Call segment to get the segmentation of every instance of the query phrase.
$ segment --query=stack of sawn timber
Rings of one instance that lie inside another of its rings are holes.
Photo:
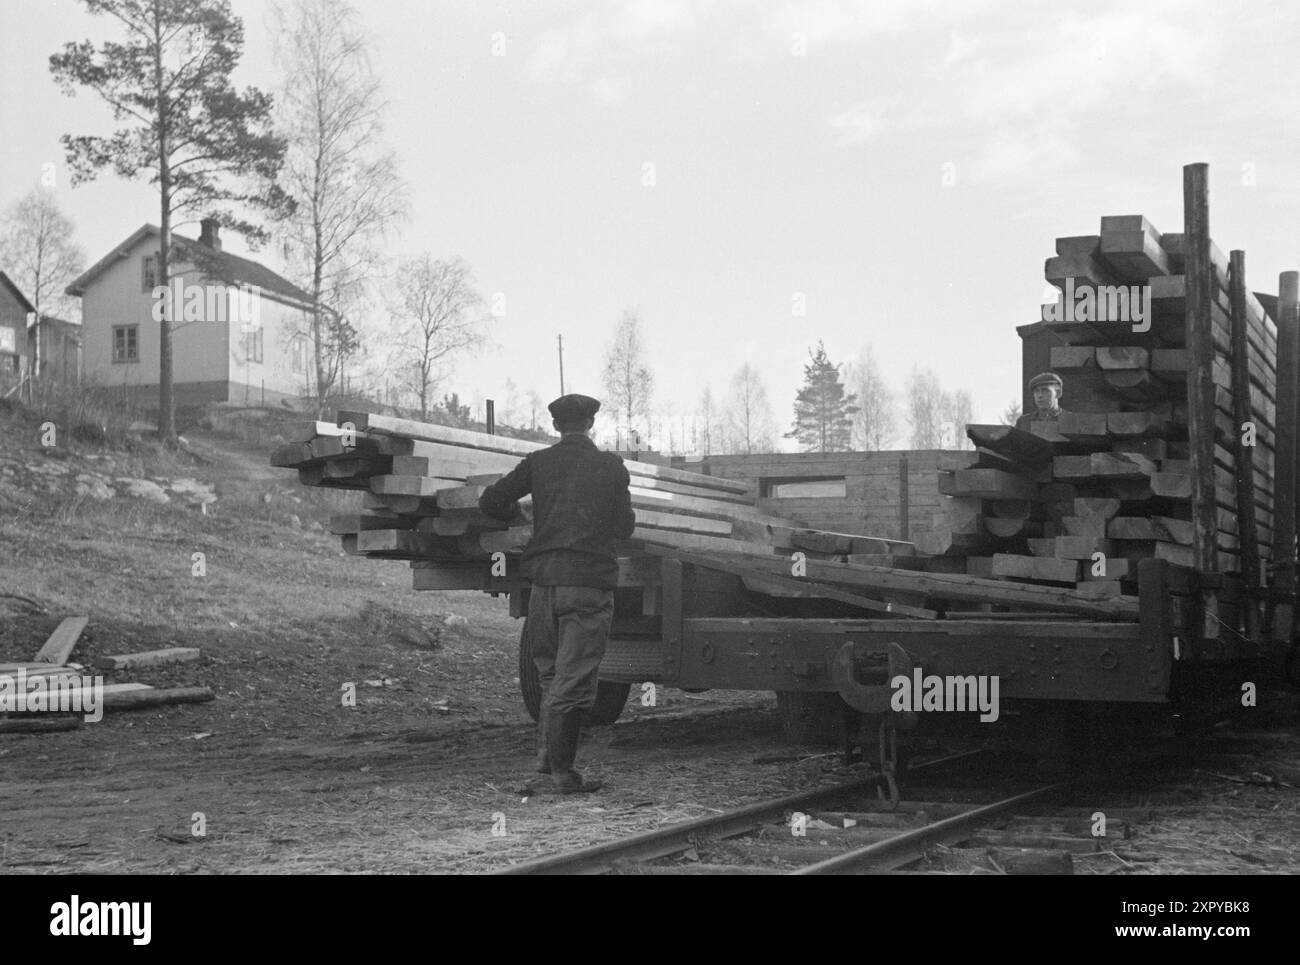
[[[307,423],[271,455],[271,465],[297,469],[303,484],[365,491],[360,512],[332,517],[330,531],[342,537],[345,551],[358,555],[411,561],[415,589],[505,589],[518,580],[518,557],[531,535],[531,528],[521,516],[508,524],[489,518],[477,509],[483,490],[543,444],[391,417],[346,411],[338,414],[337,423]],[[912,553],[910,543],[807,529],[798,522],[758,511],[751,485],[627,459],[636,527],[623,568],[634,584],[640,567],[638,546],[683,551],[780,556],[797,550],[814,559],[831,560],[866,554],[878,558],[891,553]],[[506,574],[489,569],[496,553],[505,553]]]
[[[1050,355],[1026,350],[1026,380],[1034,375],[1029,359],[1062,375],[1065,385],[1060,419],[1032,421],[1024,433],[1004,426],[968,426],[976,452],[947,459],[939,486],[950,498],[930,535],[915,540],[919,551],[964,559],[967,573],[1076,585],[1079,590],[1100,596],[1134,590],[1137,559],[1154,557],[1193,567],[1193,474],[1189,444],[1188,357],[1182,234],[1160,234],[1141,216],[1103,217],[1099,235],[1056,239],[1057,255],[1046,262],[1045,275],[1050,284],[1076,293],[1099,286],[1150,286],[1152,315],[1149,331],[1134,331],[1132,321],[1048,320],[1021,328],[1022,339],[1050,340]],[[1228,259],[1211,243],[1213,373],[1215,438],[1213,475],[1218,527],[1216,545],[1219,573],[1241,573],[1236,453],[1244,435],[1234,413],[1233,349]],[[1244,292],[1249,421],[1254,424],[1253,503],[1261,557],[1269,559],[1272,535],[1276,338],[1275,297]]]

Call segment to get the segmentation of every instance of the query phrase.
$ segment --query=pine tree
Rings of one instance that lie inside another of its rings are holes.
[[[267,229],[238,216],[227,205],[257,209],[281,217],[293,204],[275,182],[285,151],[285,141],[272,130],[270,97],[253,87],[236,90],[232,78],[243,52],[244,27],[227,0],[83,0],[88,11],[114,21],[123,34],[122,40],[105,41],[97,51],[91,41],[70,42],[48,59],[53,77],[68,96],[83,86],[97,93],[111,108],[115,120],[125,124],[109,136],[64,134],[62,140],[74,185],[93,179],[106,168],[125,178],[145,180],[156,186],[159,208],[158,279],[166,285],[172,277],[172,224],[186,215],[209,215],[255,244],[267,240]],[[176,442],[171,307],[164,301],[160,327],[159,434],[168,445]],[[220,265],[197,265],[214,281],[234,281],[214,275]],[[202,249],[189,245],[185,257],[202,256]]]
[[[804,451],[848,451],[851,447],[852,417],[858,410],[855,395],[845,393],[838,366],[831,363],[826,354],[823,343],[819,341],[816,353],[810,351],[810,363],[804,366],[805,383],[796,396],[794,426],[785,438],[796,438]]]

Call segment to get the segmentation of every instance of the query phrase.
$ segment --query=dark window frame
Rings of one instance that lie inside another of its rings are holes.
[[[264,364],[264,348],[263,327],[259,325],[250,331],[243,333],[244,341],[243,346],[245,361],[252,364]]]
[[[158,265],[159,257],[157,253],[143,255],[141,266],[142,272],[141,279],[143,292],[152,294],[154,288],[161,284],[158,280]]]
[[[111,326],[111,341],[112,363],[117,364],[134,364],[140,362],[139,341],[139,324],[124,324]],[[122,336],[121,343],[121,352],[119,352],[119,332]]]

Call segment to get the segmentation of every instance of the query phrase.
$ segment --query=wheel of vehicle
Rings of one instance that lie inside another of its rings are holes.
[[[589,726],[606,726],[615,723],[624,711],[632,684],[601,680],[598,684],[596,700],[593,706],[586,714],[585,723]]]
[[[785,739],[794,743],[835,746],[842,745],[846,727],[845,713],[847,706],[837,694],[829,693],[794,691],[776,691],[777,711],[782,733]]]
[[[533,656],[527,618],[524,618],[519,644],[519,675],[520,689],[527,712],[535,722],[540,718],[541,692],[539,677]],[[602,726],[614,723],[620,716],[626,704],[631,687],[631,683],[601,680],[598,685],[595,703],[585,716],[585,723],[590,726]]]
[[[541,691],[538,673],[533,657],[528,629],[528,621],[526,617],[522,624],[519,646],[519,683],[526,710],[535,722],[540,718]]]

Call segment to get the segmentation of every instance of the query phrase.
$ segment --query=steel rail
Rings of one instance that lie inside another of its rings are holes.
[[[857,780],[771,799],[721,813],[672,824],[665,827],[572,851],[520,863],[492,872],[499,875],[582,874],[602,874],[611,870],[617,861],[648,861],[686,850],[693,846],[692,837],[704,833],[719,837],[739,836],[756,829],[765,821],[790,809],[813,807],[844,795],[881,786],[883,774]],[[906,773],[913,774],[952,763],[985,752],[974,750],[948,756],[908,768]]]
[[[973,827],[977,827],[991,816],[1066,788],[1066,784],[1058,783],[1039,788],[965,812],[813,864],[787,872],[792,875],[862,874],[866,871],[886,871],[922,857],[926,846],[959,839]]]

